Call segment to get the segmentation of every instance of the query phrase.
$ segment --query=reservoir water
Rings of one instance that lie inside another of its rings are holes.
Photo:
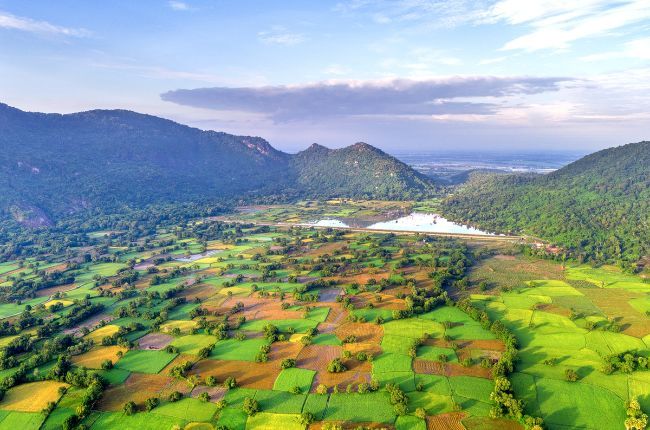
[[[460,224],[451,221],[437,214],[413,212],[411,214],[390,220],[373,223],[362,228],[371,230],[407,231],[411,232],[434,233],[465,234],[474,235],[494,236],[494,234],[473,227]],[[332,218],[333,219],[323,219],[313,222],[308,223],[305,225],[320,227],[345,228],[359,228],[351,223],[347,223],[341,220]]]

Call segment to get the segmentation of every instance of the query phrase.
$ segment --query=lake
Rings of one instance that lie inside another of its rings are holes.
[[[389,220],[373,223],[362,227],[369,230],[407,231],[411,232],[434,233],[465,234],[472,235],[494,236],[494,234],[473,227],[460,224],[451,221],[437,214],[412,212],[414,213]],[[322,219],[317,221],[308,223],[306,225],[318,227],[347,228],[360,228],[351,223],[347,223],[339,219]]]

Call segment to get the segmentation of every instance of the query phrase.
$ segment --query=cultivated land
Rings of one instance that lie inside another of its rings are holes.
[[[11,288],[18,281],[38,278],[49,267],[71,282],[59,282],[52,293],[1,303],[0,376],[5,393],[0,403],[0,428],[53,429],[71,424],[75,415],[90,429],[216,429],[325,428],[329,425],[399,429],[531,429],[535,423],[523,416],[543,418],[545,428],[622,429],[628,400],[639,399],[642,409],[650,412],[650,347],[650,283],[609,266],[598,268],[525,256],[515,244],[425,236],[254,225],[242,223],[250,220],[301,223],[309,217],[379,217],[387,211],[412,210],[389,202],[336,202],[325,204],[305,203],[294,208],[262,207],[242,213],[238,224],[212,219],[158,231],[135,241],[118,232],[96,233],[99,251],[80,259],[53,254],[0,264],[0,288]],[[95,383],[100,385],[103,396],[89,400]]]

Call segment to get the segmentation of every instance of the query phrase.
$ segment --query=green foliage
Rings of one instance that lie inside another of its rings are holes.
[[[650,221],[650,177],[647,172],[650,161],[650,142],[642,142],[604,150],[589,155],[557,171],[545,176],[490,176],[471,182],[443,203],[444,213],[454,219],[471,222],[485,229],[507,232],[525,232],[550,241],[568,249],[571,254],[580,259],[599,262],[608,261],[624,261],[635,262],[650,252],[650,231],[647,227]]]

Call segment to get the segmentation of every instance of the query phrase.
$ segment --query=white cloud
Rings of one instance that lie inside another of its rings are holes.
[[[179,11],[185,11],[190,9],[189,5],[186,3],[182,1],[174,0],[170,0],[169,2],[168,0],[168,5],[171,9]]]
[[[588,55],[580,58],[581,60],[590,62],[608,60],[620,58],[633,58],[641,60],[650,60],[650,37],[646,38],[637,39],[624,43],[622,49],[615,51],[611,51]]]
[[[578,0],[571,2],[556,0],[541,2],[531,2],[512,0],[502,0],[491,8],[482,21],[488,23],[505,22],[512,25],[526,25],[532,27],[532,31],[507,42],[501,50],[521,50],[530,52],[548,49],[555,50],[569,48],[573,42],[583,39],[602,37],[624,28],[650,19],[650,2],[646,0],[631,0],[616,2],[601,0]]]
[[[296,45],[302,43],[305,39],[302,34],[289,32],[284,26],[275,26],[271,28],[271,30],[258,32],[258,36],[259,40],[266,44],[272,44],[288,46]]]
[[[90,32],[84,29],[72,28],[65,27],[52,24],[46,21],[39,21],[28,18],[15,16],[9,13],[0,11],[0,28],[36,33],[47,34],[56,34],[65,36],[80,37],[85,37],[90,35]]]

